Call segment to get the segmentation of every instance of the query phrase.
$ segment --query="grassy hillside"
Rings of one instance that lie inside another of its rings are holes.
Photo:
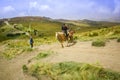
[[[7,20],[5,19],[2,21],[0,27],[1,25],[0,30],[1,34],[0,35],[1,39],[0,41],[3,41],[10,38],[12,38],[15,36],[11,37],[7,37],[7,34],[12,34],[14,35],[13,31],[14,32],[15,32],[19,34],[18,30],[19,31],[22,31],[23,33],[26,32],[31,32],[29,33],[34,34],[34,30],[37,30],[37,36],[40,37],[46,37],[55,36],[55,32],[57,31],[61,31],[61,26],[63,23],[51,20],[51,19],[44,17],[15,17],[17,18],[12,18],[8,20],[9,25],[7,25],[3,22]],[[74,25],[71,26],[74,28],[74,26],[77,27]]]
[[[93,40],[97,39],[101,40],[114,39],[118,39],[120,36],[120,25],[115,26],[106,28],[96,29],[98,30],[93,30],[81,33],[82,34],[78,34],[80,40]]]
[[[95,40],[99,39],[102,40],[111,39],[115,39],[119,38],[120,34],[120,27],[119,23],[101,22],[90,21],[86,20],[82,21],[64,20],[61,22],[61,20],[55,20],[45,17],[33,17],[27,16],[29,17],[17,17],[9,19],[4,19],[0,20],[0,34],[0,45],[5,45],[4,51],[0,52],[4,54],[0,54],[1,55],[9,59],[11,59],[20,54],[21,54],[26,51],[32,51],[32,49],[30,49],[29,42],[29,37],[27,33],[28,33],[33,36],[34,42],[34,46],[38,46],[42,44],[49,44],[56,41],[55,34],[55,32],[60,31],[61,31],[61,26],[64,22],[65,23],[69,26],[70,29],[74,29],[76,32],[74,37],[75,39],[84,40]],[[107,25],[105,26],[100,26],[102,25]],[[35,33],[34,31],[36,31],[36,35]],[[6,21],[8,22],[5,22]]]
[[[37,32],[37,36],[40,37],[50,37],[55,35],[55,32],[60,31],[61,31],[61,26],[64,22],[65,23],[70,27],[68,28],[73,29],[78,33],[94,30],[102,28],[105,28],[115,26],[120,24],[118,23],[102,22],[91,21],[89,20],[85,20],[79,21],[81,20],[76,21],[72,20],[55,20],[45,17],[39,17],[35,16],[37,17],[25,16],[27,17],[18,17],[7,19],[1,19],[0,22],[0,34],[1,32],[0,37],[1,37],[0,41],[3,41],[8,39],[13,38],[20,36],[23,36],[19,34],[23,34],[22,33],[24,34],[26,32],[30,32],[30,34],[34,34],[34,30],[38,30],[35,32]],[[10,35],[9,34],[14,36],[11,37],[7,37]],[[3,22],[7,21],[7,23],[6,24]],[[24,38],[26,37],[21,37]]]

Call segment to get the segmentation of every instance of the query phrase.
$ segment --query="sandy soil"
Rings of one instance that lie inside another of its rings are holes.
[[[28,60],[30,60],[39,53],[44,50],[50,50],[55,52],[57,54],[54,54],[46,58],[39,60],[45,62],[50,62],[54,63],[66,61],[72,61],[84,63],[89,63],[93,64],[97,62],[98,63],[99,63],[105,68],[111,69],[115,71],[119,71],[120,73],[120,43],[117,43],[116,40],[112,40],[108,42],[107,42],[105,47],[95,47],[91,46],[91,41],[87,42],[77,42],[76,44],[69,47],[61,48],[61,45],[58,43],[60,42],[49,45],[45,45],[37,46],[35,50],[34,51],[27,54],[23,54],[18,56],[15,58],[11,60],[7,60],[2,58],[0,58],[0,80],[37,80],[37,79],[28,75],[24,74],[23,75],[22,67],[24,64],[28,64]],[[33,60],[30,62],[33,63],[37,61]]]

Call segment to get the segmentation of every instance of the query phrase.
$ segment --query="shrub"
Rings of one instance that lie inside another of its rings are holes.
[[[54,52],[50,51],[44,51],[42,52],[41,52],[34,58],[39,59],[44,58],[48,56],[52,53]]]
[[[91,32],[90,34],[89,32],[89,37],[93,37],[98,36],[98,33],[96,32]]]
[[[97,40],[92,42],[92,46],[100,47],[105,46],[105,41]]]
[[[120,34],[120,30],[116,30],[115,29],[114,34]]]
[[[120,42],[120,38],[119,39],[118,37],[117,42]]]
[[[78,36],[74,36],[74,40],[77,40],[78,38]]]
[[[23,72],[27,72],[28,70],[27,66],[25,65],[22,66]]]

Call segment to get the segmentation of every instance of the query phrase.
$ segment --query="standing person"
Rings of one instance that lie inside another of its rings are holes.
[[[31,48],[33,48],[33,44],[34,42],[32,37],[30,37],[30,44]]]
[[[37,30],[34,29],[34,34],[36,37],[37,33]]]
[[[64,24],[63,23],[61,30],[62,28],[62,30],[65,34],[66,37],[68,37],[68,33],[67,30],[68,32],[68,27]]]

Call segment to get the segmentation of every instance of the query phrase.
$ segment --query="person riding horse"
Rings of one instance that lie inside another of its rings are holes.
[[[73,30],[69,30],[67,39],[65,35],[63,32],[56,32],[56,36],[57,40],[61,43],[62,49],[64,47],[63,43],[66,42],[67,42],[67,46],[69,46],[68,43],[74,43],[73,40],[73,34],[76,32]]]

